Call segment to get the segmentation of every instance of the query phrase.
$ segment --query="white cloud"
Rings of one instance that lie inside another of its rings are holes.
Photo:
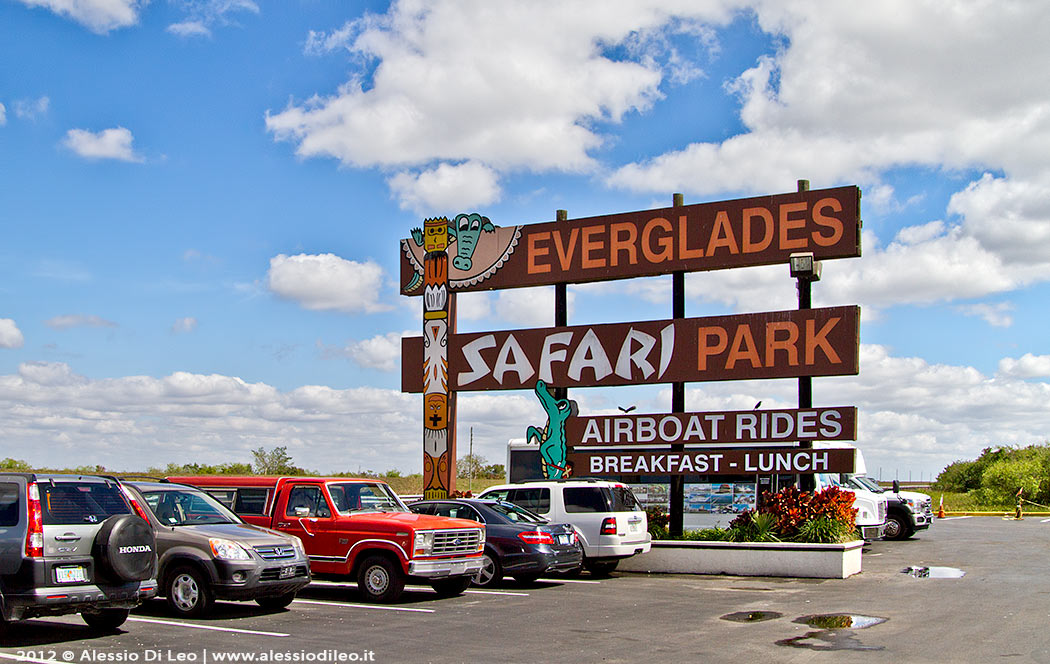
[[[37,120],[48,112],[50,105],[50,99],[46,96],[42,96],[35,100],[16,100],[14,108],[15,114],[17,118],[33,121]]]
[[[21,348],[24,344],[24,336],[13,319],[3,318],[0,321],[0,348]]]
[[[371,261],[360,263],[329,254],[314,255],[302,254],[291,256],[281,254],[271,259],[266,283],[270,291],[281,297],[295,301],[305,308],[312,310],[336,310],[350,313],[361,312],[371,313],[389,310],[391,306],[379,301],[378,297],[385,288],[382,267]]]
[[[171,327],[171,332],[174,334],[183,334],[190,333],[196,330],[198,323],[197,319],[193,317],[183,317],[176,320]]]
[[[189,37],[200,36],[209,37],[213,34],[208,27],[199,21],[187,21],[183,22],[171,24],[165,30],[180,37]]]
[[[500,197],[499,176],[494,170],[480,163],[471,161],[456,165],[444,163],[433,168],[419,172],[404,171],[393,176],[388,181],[391,190],[400,200],[401,209],[408,209],[422,215],[445,211],[475,208],[497,202]]]
[[[1031,353],[1027,353],[1018,359],[1006,358],[1000,360],[998,369],[1000,374],[1007,377],[1024,379],[1031,378],[1050,378],[1050,355],[1035,355]]]
[[[61,16],[71,19],[98,34],[105,34],[112,30],[135,25],[138,21],[140,11],[148,4],[149,0],[20,0],[26,5],[32,7],[43,7]]]
[[[94,380],[77,374],[65,363],[23,363],[16,374],[0,376],[0,417],[5,423],[5,441],[30,463],[52,465],[57,453],[71,466],[101,464],[111,469],[141,470],[170,462],[220,463],[250,460],[250,449],[286,445],[297,464],[323,472],[376,468],[420,472],[420,396],[373,388],[336,389],[312,384],[283,392],[263,383],[248,383],[236,377],[178,372],[162,378],[139,376]],[[1026,356],[1016,360],[1005,358],[998,374],[990,377],[968,366],[931,364],[919,358],[892,357],[883,346],[861,345],[861,375],[814,380],[814,401],[829,405],[856,405],[859,409],[859,446],[863,449],[869,470],[891,476],[895,467],[935,473],[956,459],[975,458],[985,446],[1043,442],[1050,424],[1050,383],[1029,379],[1050,377],[1050,356]],[[474,429],[476,451],[494,462],[503,462],[506,440],[523,436],[526,425],[544,426],[544,414],[533,394],[523,392],[460,394],[458,413],[459,455],[465,453],[470,428]],[[690,410],[749,409],[760,400],[764,408],[793,406],[797,398],[795,380],[712,382],[689,387],[686,406]],[[614,390],[574,392],[583,412],[615,411],[615,405],[636,404],[639,412],[663,412],[670,402],[669,390],[662,389],[646,398]],[[395,341],[392,337],[372,339],[378,347]]]
[[[478,2],[401,0],[393,3],[386,15],[368,15],[331,33],[310,32],[305,51],[317,55],[343,49],[364,64],[378,63],[369,80],[355,75],[332,94],[290,104],[284,111],[267,114],[266,124],[276,139],[293,142],[300,157],[333,157],[353,167],[426,167],[434,172],[433,163],[473,161],[499,172],[515,169],[538,171],[587,172],[597,168],[591,153],[606,141],[592,126],[597,122],[619,122],[625,114],[646,109],[662,94],[659,88],[666,71],[680,79],[698,75],[658,38],[664,30],[700,30],[670,16],[724,22],[731,16],[720,2],[704,3],[647,1],[620,4],[611,12],[605,2],[544,3],[501,0]],[[608,57],[602,49],[624,46],[625,57]],[[400,194],[407,185],[403,176],[392,181]],[[418,187],[407,191],[418,196]]]
[[[183,38],[196,37],[210,37],[212,33],[212,27],[223,27],[235,24],[234,14],[239,13],[245,13],[258,14],[260,10],[257,4],[251,0],[181,0],[180,6],[186,10],[187,17],[185,21],[171,24],[165,29],[169,32]]]
[[[351,341],[341,353],[363,367],[376,369],[384,371],[393,371],[400,367],[401,355],[401,339],[405,336],[419,336],[418,332],[394,332],[383,335],[378,335],[371,338],[359,341]]]
[[[133,151],[132,145],[133,139],[132,133],[127,129],[122,127],[109,128],[96,133],[87,130],[77,129],[71,129],[67,133],[63,144],[78,155],[88,159],[112,159],[129,162],[140,163],[145,160]]]
[[[0,103],[0,126],[6,125],[6,108],[3,103]]]
[[[989,324],[996,327],[1010,327],[1013,323],[1013,317],[1007,313],[1014,309],[1012,304],[1008,302],[1003,302],[994,304],[986,303],[981,303],[957,307],[965,315],[981,317]]]
[[[118,327],[117,323],[102,318],[96,315],[92,315],[72,314],[73,315],[63,315],[57,316],[45,321],[46,325],[54,329],[62,330],[77,327],[108,327],[113,328]]]

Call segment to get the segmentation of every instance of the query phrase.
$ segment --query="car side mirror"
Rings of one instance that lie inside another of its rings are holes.
[[[309,507],[302,506],[293,508],[293,514],[297,517],[305,517],[309,516],[310,511]]]
[[[895,479],[892,484],[892,489],[894,493],[899,493],[900,489],[900,485],[899,481]]]

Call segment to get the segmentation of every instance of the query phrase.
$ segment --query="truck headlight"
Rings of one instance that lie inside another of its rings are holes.
[[[434,543],[434,531],[417,531],[414,538],[413,551],[413,556],[427,556],[432,555]]]
[[[220,559],[229,560],[250,560],[251,556],[241,545],[236,542],[229,540],[217,538],[210,538],[209,543],[214,556]]]

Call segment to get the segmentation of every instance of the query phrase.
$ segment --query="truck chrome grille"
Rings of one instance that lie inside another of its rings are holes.
[[[887,502],[885,500],[878,502],[878,521],[885,521],[887,516]]]
[[[266,560],[274,560],[294,558],[296,554],[293,545],[280,545],[258,546],[253,548],[259,556]]]
[[[445,530],[435,531],[434,538],[433,555],[447,555],[478,552],[481,541],[481,531],[477,529],[465,529],[461,530]]]

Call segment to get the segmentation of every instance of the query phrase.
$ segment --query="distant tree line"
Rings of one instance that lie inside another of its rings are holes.
[[[195,463],[169,463],[162,467],[147,468],[146,475],[159,477],[189,475],[267,475],[292,476],[317,475],[322,474],[295,465],[285,445],[268,450],[263,447],[252,450],[252,463],[232,462],[211,465]],[[505,477],[504,466],[500,464],[488,464],[482,456],[469,454],[459,458],[457,468],[459,477],[471,477],[479,479],[499,479]],[[398,478],[418,476],[419,474],[405,475],[396,468],[381,472],[359,469],[355,472],[348,471],[332,474],[336,476],[382,478]],[[45,469],[37,468],[22,460],[7,458],[0,461],[0,471],[13,472],[28,472]],[[47,469],[86,474],[104,474],[113,472],[100,465],[60,469]]]
[[[1045,505],[1050,505],[1050,444],[1044,443],[1038,445],[985,448],[977,459],[972,461],[957,461],[947,466],[938,476],[932,486],[936,490],[955,492],[971,492],[975,499],[986,504],[1011,504],[1016,502],[1018,489],[1022,491],[1022,498]]]

